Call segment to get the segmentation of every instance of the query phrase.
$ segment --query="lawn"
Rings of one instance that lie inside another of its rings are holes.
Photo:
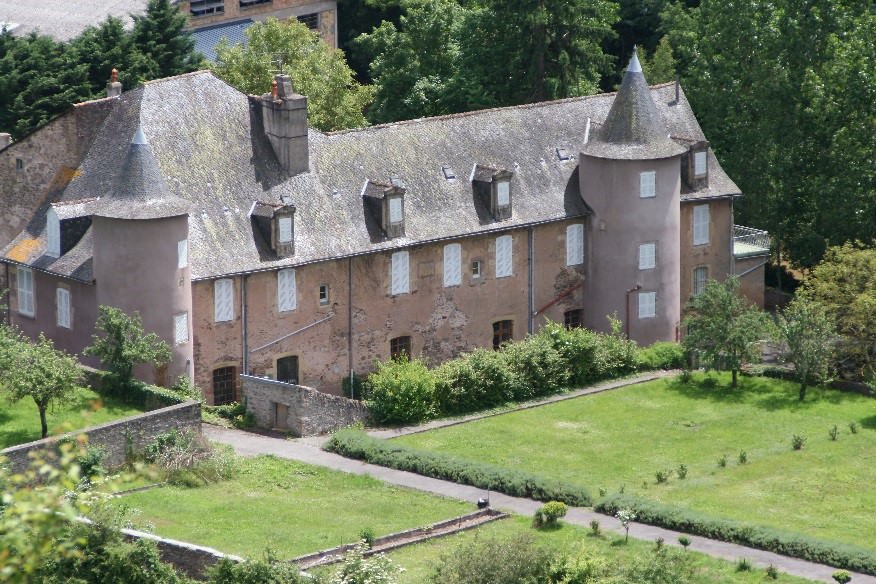
[[[51,406],[47,412],[47,423],[50,435],[62,433],[108,422],[136,414],[142,413],[143,409],[124,403],[121,399],[102,396],[89,388],[80,387],[75,390],[69,401]],[[0,449],[41,439],[39,411],[31,398],[25,398],[13,404],[6,401],[6,396],[0,393]]]
[[[588,529],[563,523],[559,529],[545,530],[535,530],[530,527],[531,519],[524,517],[514,517],[485,525],[474,530],[402,548],[388,554],[393,562],[405,570],[399,577],[399,584],[419,584],[429,581],[441,557],[469,545],[477,538],[508,538],[522,533],[531,534],[537,544],[552,547],[564,554],[582,554],[603,556],[612,564],[616,564],[618,559],[628,557],[632,554],[648,554],[654,547],[653,543],[631,539],[623,544],[622,537],[610,534],[592,538]],[[783,574],[776,580],[765,580],[764,569],[741,572],[736,571],[736,564],[698,553],[677,551],[677,553],[688,553],[695,565],[697,576],[690,584],[709,584],[716,582],[731,584],[761,584],[766,581],[790,584],[804,584],[812,581]],[[326,567],[320,570],[330,573],[337,568]]]
[[[370,529],[378,536],[429,524],[474,511],[474,505],[389,485],[370,477],[350,474],[268,456],[238,459],[239,473],[234,479],[196,489],[165,487],[132,494],[118,500],[136,511],[132,521],[138,526],[151,525],[157,535],[209,546],[224,552],[251,557],[262,557],[268,547],[277,558],[287,559],[358,540],[365,529]]]
[[[394,439],[408,445],[531,471],[589,487],[597,497],[600,489],[620,490],[722,516],[876,549],[876,447],[876,400],[859,395],[824,389],[810,389],[804,403],[798,402],[796,384],[764,378],[740,378],[740,388],[729,389],[729,376],[709,376],[719,383],[710,388],[701,374],[689,383],[664,379],[474,422]],[[807,437],[803,449],[795,452],[790,444],[795,433]],[[656,471],[673,470],[668,483],[656,484]],[[680,480],[675,471],[682,463],[688,467],[687,479]],[[829,431],[835,424],[838,428],[837,441],[830,440]],[[739,453],[745,451],[748,463],[739,465]],[[857,434],[850,432],[849,422],[858,424]],[[726,455],[726,468],[717,464]]]

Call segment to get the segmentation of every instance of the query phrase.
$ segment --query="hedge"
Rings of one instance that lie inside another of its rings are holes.
[[[571,506],[590,506],[593,499],[587,489],[525,472],[407,447],[369,436],[361,430],[346,429],[335,433],[323,448],[340,455],[378,465],[503,493],[511,496],[531,498],[540,501],[560,501]]]
[[[682,508],[666,505],[631,495],[613,494],[602,499],[593,507],[596,511],[614,516],[619,509],[631,509],[636,515],[636,521],[648,524],[756,548],[835,567],[876,575],[876,553],[853,545],[826,541],[780,530],[743,523],[733,520],[716,518]]]
[[[123,388],[115,379],[111,373],[90,368],[82,368],[85,373],[86,385],[98,393],[121,398],[126,402],[148,411],[183,403],[193,398],[175,390],[147,384],[134,379],[127,387]]]

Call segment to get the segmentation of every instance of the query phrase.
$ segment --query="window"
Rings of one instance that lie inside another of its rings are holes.
[[[640,198],[652,198],[656,196],[656,171],[640,172]]]
[[[564,326],[569,329],[572,328],[580,328],[582,320],[582,309],[574,309],[564,312]]]
[[[211,14],[217,14],[224,13],[224,0],[192,0],[190,3],[190,11],[193,16],[203,16]]]
[[[277,284],[278,288],[277,305],[279,312],[287,312],[297,309],[297,293],[296,272],[294,268],[287,269],[279,270],[277,276]]]
[[[698,177],[705,175],[707,172],[707,152],[696,152],[694,155],[694,175]]]
[[[237,376],[235,366],[218,368],[213,371],[213,405],[219,405],[226,404],[235,401],[235,389]]]
[[[279,381],[297,385],[299,381],[299,364],[297,356],[288,356],[277,359],[276,366],[276,379]]]
[[[29,268],[19,267],[17,270],[17,289],[18,311],[21,314],[27,316],[34,316],[35,312],[34,282],[33,271]]]
[[[693,295],[698,295],[703,292],[708,278],[708,267],[698,267],[694,269],[693,276]]]
[[[640,319],[656,317],[656,292],[640,292],[638,295],[638,313]]]
[[[389,221],[394,224],[401,223],[403,219],[403,212],[402,199],[399,197],[394,197],[389,200]]]
[[[409,293],[409,252],[405,251],[393,253],[391,260],[391,272],[390,295],[396,295]]]
[[[19,158],[16,158],[16,163],[15,161],[16,166],[16,170],[20,172],[24,170],[24,163],[23,159]]]
[[[497,206],[502,207],[506,207],[510,205],[510,181],[498,181],[496,186],[497,192]]]
[[[461,244],[455,243],[444,246],[443,265],[443,283],[445,287],[457,286],[461,284],[462,275],[461,272]]]
[[[47,244],[47,249],[46,254],[52,257],[59,258],[61,253],[60,220],[54,209],[50,208],[47,213],[46,218]]]
[[[471,264],[472,277],[477,278],[482,277],[482,262],[479,260],[474,260]]]
[[[278,222],[279,226],[278,243],[289,243],[293,240],[292,225],[292,217],[280,217]]]
[[[178,242],[178,269],[182,269],[188,266],[188,243],[187,239]]]
[[[71,296],[69,290],[62,288],[56,288],[56,307],[57,327],[71,328],[71,305],[70,300]]]
[[[573,224],[566,227],[566,266],[581,265],[584,261],[584,228],[583,224]]]
[[[493,323],[493,346],[494,350],[498,350],[504,342],[511,341],[513,338],[513,320],[503,320]]]
[[[188,314],[184,312],[174,316],[174,341],[177,345],[186,343],[188,340]]]
[[[318,293],[319,301],[319,305],[324,306],[330,304],[329,288],[328,284],[320,284]]]
[[[410,359],[411,353],[411,336],[400,336],[390,340],[390,359],[398,359],[404,356]]]
[[[309,13],[303,15],[297,16],[297,20],[305,25],[309,28],[313,30],[318,29],[319,25],[319,13]]]
[[[710,217],[709,204],[695,206],[693,210],[693,245],[704,245],[709,244],[709,229]]]
[[[656,268],[656,244],[654,243],[639,244],[639,270],[644,270]]]
[[[511,234],[497,237],[496,242],[496,278],[513,276],[513,242]]]
[[[234,298],[233,281],[230,279],[223,279],[214,281],[214,316],[216,322],[226,322],[234,319]]]

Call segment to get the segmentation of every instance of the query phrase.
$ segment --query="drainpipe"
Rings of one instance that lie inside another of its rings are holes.
[[[534,229],[531,225],[527,230],[528,244],[528,334],[534,334],[534,271]]]
[[[245,375],[250,375],[248,353],[248,338],[247,329],[248,325],[247,302],[247,286],[248,276],[244,275],[241,279],[241,310],[242,362],[242,369]]]
[[[10,278],[10,272],[8,263],[4,263],[5,273],[5,283],[7,287],[7,291],[11,296],[11,289],[9,288]],[[6,319],[5,317],[7,326],[11,326],[11,311],[8,305],[5,307]],[[6,299],[8,303],[9,301],[8,295]]]
[[[630,337],[630,295],[635,292],[641,289],[641,285],[637,284],[635,287],[630,289],[626,291],[626,310],[625,329],[625,333],[628,340]]]
[[[350,389],[350,398],[354,398],[354,384],[353,331],[353,307],[352,284],[352,257],[348,257],[348,262],[348,362]]]

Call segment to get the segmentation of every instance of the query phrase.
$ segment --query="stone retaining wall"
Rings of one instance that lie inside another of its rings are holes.
[[[252,412],[257,426],[261,428],[287,431],[296,436],[311,436],[325,434],[368,419],[368,412],[364,405],[358,401],[321,392],[314,389],[263,378],[241,375],[241,388],[246,401],[247,410]]]
[[[72,438],[84,434],[88,436],[89,445],[103,448],[105,452],[103,463],[109,467],[118,466],[125,462],[128,449],[141,450],[157,435],[176,429],[183,431],[189,430],[200,434],[201,414],[201,404],[195,400],[181,404],[167,407],[115,421],[12,447],[0,451],[0,455],[8,460],[13,472],[23,472],[30,463],[29,452],[51,448],[56,442],[65,438]]]

